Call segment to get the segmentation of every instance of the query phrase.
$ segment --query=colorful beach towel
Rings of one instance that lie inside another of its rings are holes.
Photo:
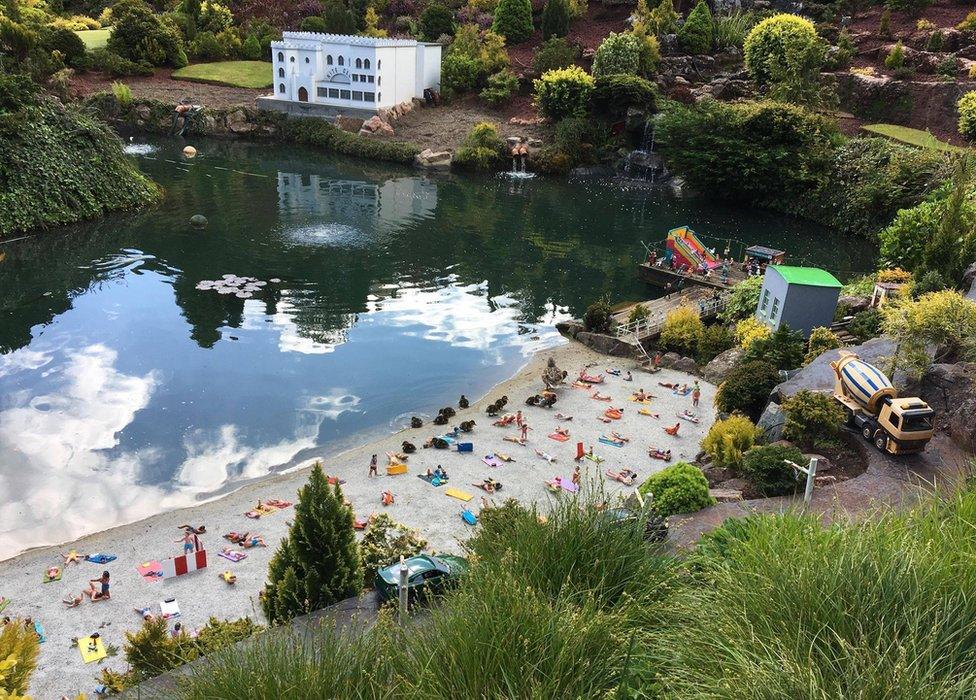
[[[391,464],[387,466],[387,475],[396,475],[405,474],[408,472],[408,468],[406,464],[397,463],[395,464]]]
[[[137,571],[144,580],[149,581],[156,581],[162,577],[161,565],[159,561],[154,560],[152,561],[145,562],[136,567]]]
[[[491,455],[487,455],[481,459],[487,466],[492,467],[499,467],[502,465],[502,461],[495,455],[493,454]]]
[[[464,522],[472,526],[477,524],[477,517],[470,509],[464,508],[461,512],[461,517]]]
[[[92,555],[86,555],[85,560],[93,563],[100,564],[104,564],[109,563],[117,559],[117,555],[105,554],[101,553],[97,553]]]
[[[599,442],[608,445],[618,447],[623,447],[624,443],[623,441],[616,441],[610,438],[603,436],[599,437]]]
[[[603,458],[593,454],[587,454],[584,458],[599,464],[605,460]]]
[[[43,626],[40,621],[35,619],[34,622],[34,629],[38,637],[38,641],[42,644],[46,642],[46,637]]]
[[[83,662],[87,664],[104,659],[107,655],[104,645],[100,637],[89,636],[78,640],[78,646]]]
[[[629,401],[640,404],[645,405],[651,405],[651,399],[638,399],[634,396],[629,397]]]
[[[249,511],[244,514],[247,517],[253,519],[258,519],[276,512],[280,509],[265,504]]]
[[[579,491],[579,487],[577,484],[573,483],[571,479],[561,478],[559,484],[566,492],[575,493]]]
[[[230,548],[225,548],[217,555],[234,563],[237,563],[244,559],[248,556],[247,553],[229,549]]]
[[[429,483],[433,486],[438,487],[444,484],[448,481],[448,478],[441,477],[434,475],[421,474],[417,477]]]
[[[49,571],[45,571],[42,577],[42,583],[49,583],[55,581],[60,581],[62,577],[62,570],[58,567],[51,567],[57,570],[53,576],[51,576]]]
[[[160,602],[160,608],[161,614],[164,619],[167,619],[180,616],[181,614],[178,602],[174,597]]]
[[[464,453],[468,453],[473,452],[473,443],[469,442],[459,442],[456,446],[458,452]]]
[[[564,442],[569,440],[569,436],[565,434],[555,432],[548,435],[549,438],[560,442]]]
[[[660,414],[652,412],[644,408],[638,409],[639,415],[649,416],[655,418],[660,418]]]
[[[682,391],[678,389],[673,390],[673,394],[680,396],[686,396],[690,394],[693,390],[690,386],[686,390]]]
[[[459,489],[457,489],[452,487],[445,490],[446,495],[460,500],[465,502],[470,501],[473,497],[473,495]]]

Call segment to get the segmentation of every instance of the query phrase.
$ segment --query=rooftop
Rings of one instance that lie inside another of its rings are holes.
[[[776,271],[790,284],[809,286],[840,288],[843,286],[832,274],[819,268],[776,265],[768,268]]]
[[[373,47],[385,47],[396,46],[403,47],[416,46],[421,42],[411,39],[377,38],[363,36],[330,34],[314,32],[287,31],[282,34],[282,40],[312,41],[326,43]]]

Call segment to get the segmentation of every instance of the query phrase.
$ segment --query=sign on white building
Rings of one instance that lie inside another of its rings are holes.
[[[339,108],[372,111],[397,105],[415,98],[423,99],[425,88],[440,89],[441,45],[412,40],[327,34],[308,32],[284,32],[281,41],[272,42],[275,100],[326,105]]]

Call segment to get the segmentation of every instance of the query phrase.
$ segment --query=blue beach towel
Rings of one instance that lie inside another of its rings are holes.
[[[461,513],[461,517],[467,524],[471,525],[475,525],[477,522],[477,517],[471,510],[467,509],[463,509]]]
[[[617,442],[605,437],[600,437],[598,442],[605,444],[617,447],[622,447],[624,443],[622,442]]]
[[[34,620],[34,628],[37,635],[39,639],[39,643],[46,643],[46,637],[42,625],[39,620]]]
[[[458,442],[457,445],[457,452],[473,452],[473,443],[468,442],[462,443]]]
[[[97,553],[98,554],[88,555],[85,557],[86,561],[99,564],[105,564],[113,561],[117,559],[116,555]]]

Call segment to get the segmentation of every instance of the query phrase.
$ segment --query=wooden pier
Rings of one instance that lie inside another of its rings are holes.
[[[651,265],[646,262],[638,264],[638,277],[641,281],[663,289],[674,290],[681,290],[696,285],[716,290],[727,290],[748,276],[741,263],[735,262],[731,263],[727,280],[723,282],[721,269],[713,270],[707,277],[696,273],[679,273],[665,266]]]
[[[681,292],[676,292],[660,298],[638,303],[647,310],[647,316],[630,322],[630,316],[637,303],[629,304],[618,309],[612,315],[614,336],[624,342],[634,346],[640,356],[648,360],[643,344],[659,336],[667,316],[672,311],[683,305],[688,306],[697,312],[703,321],[714,318],[724,307],[727,299],[727,292],[706,286],[694,285],[688,287]]]

